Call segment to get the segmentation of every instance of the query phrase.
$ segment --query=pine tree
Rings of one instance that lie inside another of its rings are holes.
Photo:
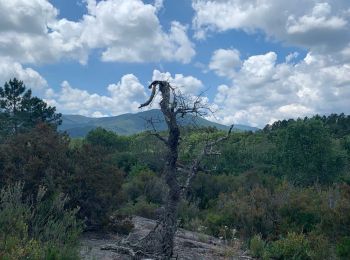
[[[20,131],[31,129],[37,124],[41,122],[47,123],[55,127],[61,123],[61,114],[57,113],[55,107],[48,106],[44,101],[37,97],[32,97],[32,91],[29,89],[27,90],[23,82],[15,78],[4,84],[4,87],[0,87],[0,133],[5,134],[16,134]]]

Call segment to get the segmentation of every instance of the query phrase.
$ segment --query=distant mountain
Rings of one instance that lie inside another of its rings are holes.
[[[60,131],[65,131],[72,137],[84,137],[90,131],[98,127],[104,128],[108,130],[113,131],[121,135],[129,135],[138,133],[152,129],[151,125],[146,121],[150,119],[157,122],[153,125],[159,131],[167,130],[164,118],[160,110],[154,109],[133,114],[130,113],[112,117],[93,118],[77,115],[62,115],[62,124],[59,128]],[[180,124],[184,126],[189,126],[194,125],[202,127],[206,127],[210,126],[215,127],[221,130],[228,130],[230,127],[209,121],[203,118],[188,115],[180,119]],[[237,131],[256,131],[258,128],[242,125],[235,125],[234,129]]]

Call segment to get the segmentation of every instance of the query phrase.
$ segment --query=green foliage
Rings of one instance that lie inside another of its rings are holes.
[[[308,252],[309,255],[312,260],[327,259],[333,259],[335,258],[333,250],[332,245],[324,234],[320,234],[315,232],[311,232],[313,233],[308,234],[308,239],[310,247],[310,249]]]
[[[328,116],[324,116],[316,115],[311,118],[306,117],[303,119],[298,119],[298,121],[303,121],[305,122],[314,120],[321,121],[330,131],[333,137],[340,138],[350,134],[350,115],[344,115],[344,113],[340,113],[342,114],[331,114]],[[294,124],[296,120],[292,119],[288,119],[290,120],[275,121],[272,125],[266,125],[263,131],[269,133],[267,132],[272,132],[287,128],[289,125]]]
[[[23,184],[17,183],[3,188],[0,194],[0,259],[77,259],[78,255],[78,238],[82,230],[82,223],[76,219],[77,209],[66,209],[67,197],[59,194],[50,198],[46,198],[46,188],[40,187],[34,200],[25,199],[23,192]]]
[[[337,256],[341,259],[349,259],[350,257],[350,237],[345,237],[341,239],[341,240],[337,245],[336,250]]]
[[[332,142],[330,134],[321,121],[313,119],[314,120],[305,121],[299,120],[290,124],[284,129],[278,133],[278,145],[280,152],[280,165],[281,171],[284,171],[289,180],[293,181],[297,184],[306,186],[315,183],[322,183],[320,184],[330,183],[335,179],[342,169],[343,163],[340,157],[335,154],[332,148]]]
[[[292,233],[288,233],[286,237],[270,243],[268,245],[263,257],[265,259],[290,259],[299,260],[310,259],[308,254],[309,248],[309,242],[303,234]]]
[[[119,136],[112,131],[108,131],[104,129],[99,127],[89,132],[86,137],[86,141],[91,144],[95,146],[101,146],[110,150],[117,151],[122,151],[127,149],[128,144],[127,140],[129,139],[126,137]]]
[[[123,215],[134,215],[141,216],[146,218],[155,219],[157,218],[157,210],[160,206],[156,204],[148,201],[145,197],[142,196],[137,198],[135,202],[130,201],[120,208],[119,212]]]
[[[48,106],[44,101],[36,97],[32,97],[32,93],[31,90],[27,90],[23,82],[15,78],[4,84],[4,87],[0,87],[0,100],[1,128],[0,130],[2,134],[9,134],[16,133],[33,128],[36,124],[44,122],[56,126],[61,123],[61,114],[57,114],[55,107]]]
[[[262,239],[261,235],[254,235],[251,239],[249,243],[249,247],[251,255],[258,258],[262,258],[265,250],[266,244],[266,242]]]
[[[123,173],[114,163],[111,156],[104,147],[98,146],[94,146],[89,144],[85,144],[81,147],[73,150],[71,155],[73,162],[73,174],[69,176],[70,180],[64,187],[64,188],[70,196],[73,204],[80,206],[79,216],[86,220],[86,225],[91,229],[97,229],[108,225],[109,215],[115,210],[116,210],[123,200],[122,191]]]
[[[159,205],[163,203],[166,192],[166,186],[162,180],[153,172],[146,167],[145,166],[135,165],[130,172],[128,177],[128,181],[124,184],[123,189],[124,193],[128,196],[128,199],[132,201],[136,201],[140,196],[144,196],[147,201],[154,203]]]
[[[25,183],[24,192],[36,190],[41,185],[47,186],[50,191],[55,190],[67,182],[70,170],[70,156],[68,148],[69,140],[67,136],[58,133],[51,127],[45,124],[39,124],[29,131],[8,137],[3,143],[0,143],[0,188],[5,184],[9,184],[18,181],[22,181]]]
[[[254,256],[261,258],[280,259],[335,259],[335,254],[344,259],[349,258],[350,210],[350,116],[341,115],[317,116],[312,118],[279,121],[255,133],[234,133],[216,148],[221,154],[204,158],[199,167],[204,171],[198,173],[185,199],[181,203],[179,209],[179,223],[181,227],[228,239],[237,234],[249,247]],[[132,227],[129,216],[134,215],[155,218],[159,215],[167,192],[162,175],[164,164],[164,144],[147,132],[127,137],[99,128],[90,132],[85,139],[70,140],[68,136],[57,132],[53,125],[58,123],[54,108],[50,110],[41,100],[31,97],[31,91],[26,91],[22,82],[13,80],[0,90],[0,118],[2,128],[0,134],[0,189],[21,181],[25,183],[20,195],[6,187],[6,192],[17,198],[7,206],[1,206],[0,227],[1,259],[24,258],[39,259],[43,255],[48,259],[65,254],[61,241],[66,240],[70,248],[78,240],[72,228],[72,233],[61,231],[66,226],[57,223],[71,223],[70,227],[79,226],[79,221],[74,225],[75,215],[85,220],[87,230],[106,228],[125,235]],[[184,128],[182,132],[180,146],[179,163],[188,166],[208,142],[226,134],[213,128]],[[38,190],[44,194],[37,199],[23,200],[22,196],[29,197]],[[180,186],[187,176],[179,171],[178,179]],[[68,194],[71,199],[67,201],[60,193]],[[80,207],[79,212],[66,210],[70,208]],[[43,185],[48,188],[45,193],[42,189]]]

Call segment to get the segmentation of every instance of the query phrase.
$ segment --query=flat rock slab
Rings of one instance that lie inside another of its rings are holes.
[[[175,243],[174,254],[178,259],[185,260],[207,260],[242,259],[251,259],[250,257],[245,255],[240,248],[240,244],[238,241],[234,245],[228,246],[222,241],[216,238],[200,233],[188,231],[183,229],[179,229],[176,234]],[[80,254],[82,259],[89,260],[107,260],[111,259],[128,260],[132,258],[126,254],[127,248],[119,247],[117,245],[120,240],[127,238],[125,237],[111,234],[85,233],[81,239],[81,247]],[[156,224],[155,220],[152,220],[140,217],[133,217],[134,228],[128,236],[129,241],[135,242],[145,237]]]

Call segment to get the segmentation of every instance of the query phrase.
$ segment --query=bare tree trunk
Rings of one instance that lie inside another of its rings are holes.
[[[154,134],[164,143],[167,148],[166,160],[166,164],[164,168],[164,175],[168,188],[168,192],[164,212],[155,228],[144,238],[140,242],[137,246],[145,253],[161,259],[169,259],[173,256],[174,239],[177,228],[178,206],[182,195],[187,191],[199,169],[199,166],[203,157],[212,154],[219,154],[213,150],[213,147],[220,142],[227,139],[231,131],[233,126],[231,126],[228,135],[206,144],[203,150],[199,155],[188,172],[188,177],[184,187],[180,186],[177,179],[178,159],[178,151],[180,135],[180,129],[177,120],[177,115],[183,116],[187,114],[201,115],[200,109],[204,108],[201,104],[200,98],[197,98],[191,107],[181,94],[179,96],[167,81],[153,81],[149,88],[153,88],[149,100],[140,106],[140,108],[150,105],[156,96],[156,88],[158,87],[162,95],[160,105],[161,109],[168,127],[168,136],[166,139],[157,133]]]
[[[176,117],[175,105],[171,101],[171,93],[172,95],[171,87],[168,82],[160,81],[152,82],[152,94],[149,101],[139,107],[148,106],[154,97],[156,85],[159,89],[162,95],[162,99],[160,103],[161,109],[168,127],[169,134],[167,140],[163,139],[163,141],[167,147],[166,164],[164,168],[165,181],[166,181],[169,190],[167,195],[164,213],[155,229],[148,234],[141,242],[141,247],[148,252],[156,255],[161,259],[170,259],[173,253],[174,239],[177,228],[178,205],[181,197],[181,188],[178,183],[176,176],[177,172],[178,148],[180,135],[180,131]]]

